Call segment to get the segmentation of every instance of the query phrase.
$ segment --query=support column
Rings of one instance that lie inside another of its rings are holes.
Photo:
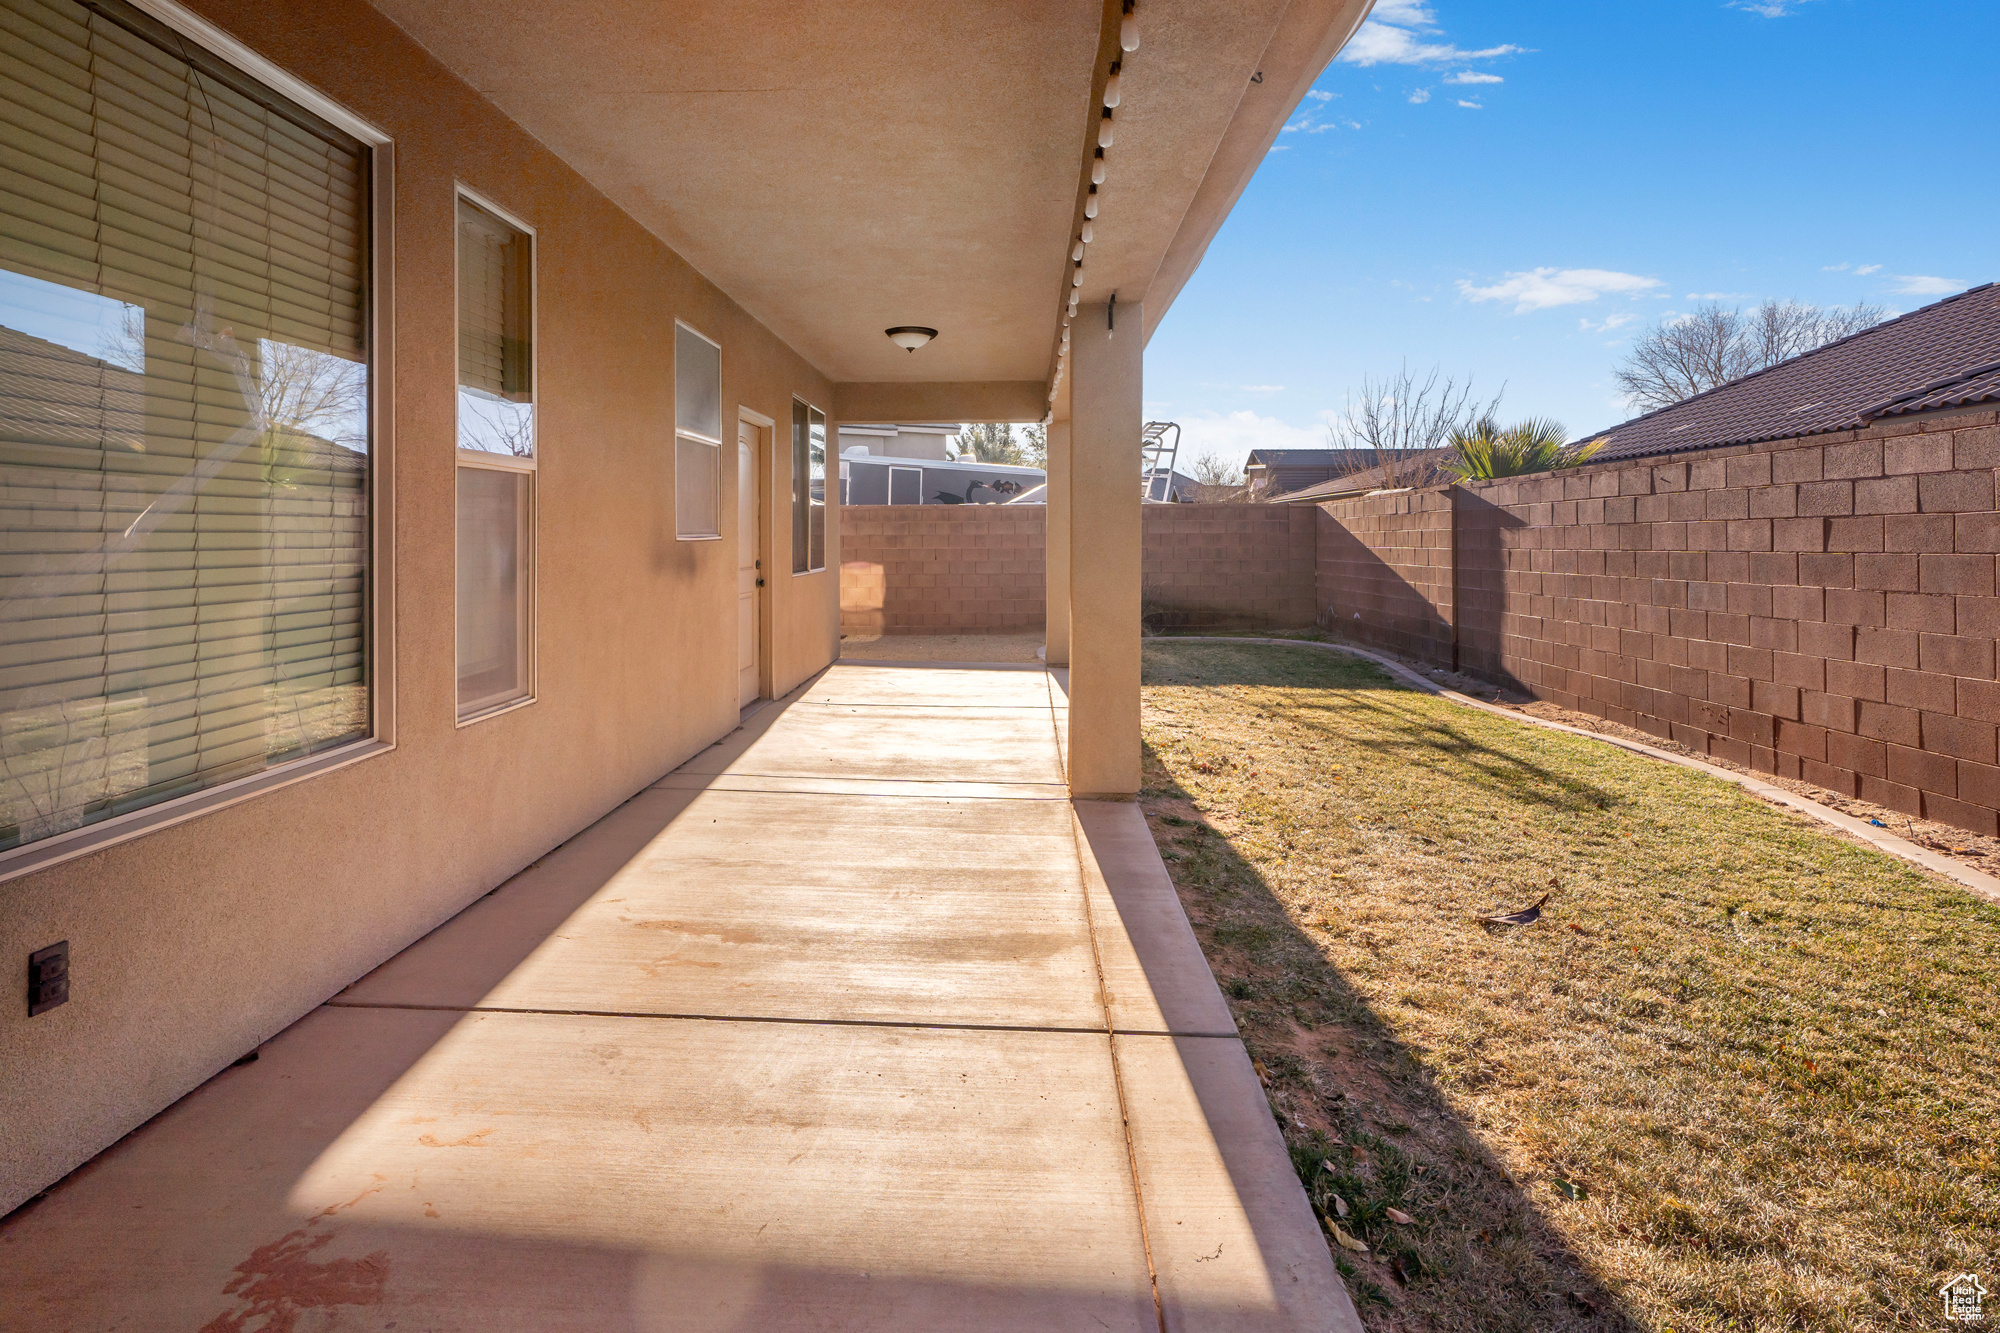
[[[1071,443],[1071,375],[1065,374],[1058,385],[1047,432],[1045,542],[1046,594],[1045,629],[1046,661],[1049,666],[1068,666],[1070,659],[1070,513],[1072,486],[1070,471]]]
[[[1112,313],[1104,304],[1083,305],[1072,325],[1070,475],[1070,784],[1073,796],[1114,798],[1135,795],[1140,784],[1141,475],[1143,308],[1136,302],[1115,307],[1116,331],[1109,326]]]

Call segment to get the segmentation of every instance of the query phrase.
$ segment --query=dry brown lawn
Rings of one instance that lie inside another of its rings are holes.
[[[1374,665],[1317,650],[1153,641],[1145,649],[1146,811],[1192,921],[1270,1083],[1272,1102],[1314,1204],[1370,1249],[1334,1252],[1371,1330],[1878,1330],[1943,1327],[1936,1287],[1968,1269],[2000,1289],[2000,912],[1947,883],[1721,782],[1588,739],[1537,729],[1398,686]],[[1481,923],[1547,896],[1541,919],[1523,927]]]

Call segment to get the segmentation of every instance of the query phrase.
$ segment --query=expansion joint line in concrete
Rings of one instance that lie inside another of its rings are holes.
[[[1104,973],[1095,914],[1091,903],[1090,880],[1085,858],[1088,854],[1083,844],[1076,819],[1072,813],[1072,835],[1075,845],[1084,912],[1099,1000],[1104,1018],[1103,1026],[1126,1151],[1135,1207],[1155,1310],[1159,1333],[1167,1333],[1167,1324],[1151,1239],[1138,1160],[1132,1133],[1130,1108],[1116,1038],[1121,1034],[1112,1016]],[[1061,725],[1056,717],[1052,692],[1050,706],[1053,725]]]
[[[710,1014],[686,1012],[609,1010],[472,1004],[462,1005],[410,1002],[346,1000],[337,997],[323,1002],[323,1007],[372,1010],[564,1017],[620,1018],[644,1020],[955,1031],[1095,1035],[1108,1031],[1100,1026],[975,1023],[932,1020],[854,1019],[803,1016]],[[1183,1032],[1164,1029],[1110,1029],[1114,1036],[1236,1040],[1237,1033]]]

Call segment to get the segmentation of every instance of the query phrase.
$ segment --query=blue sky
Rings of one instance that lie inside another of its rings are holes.
[[[2000,128],[2000,85],[1991,60],[2000,34],[2000,0],[1379,0],[1373,17],[1322,77],[1262,166],[1146,350],[1146,415],[1184,423],[1183,462],[1210,448],[1238,462],[1250,447],[1325,447],[1325,423],[1366,376],[1437,365],[1491,393],[1506,384],[1501,416],[1554,415],[1578,436],[1626,418],[1610,374],[1632,335],[1711,296],[1733,305],[1786,297],[1835,306],[1868,300],[1902,312],[1999,276],[2000,179],[1983,148]]]

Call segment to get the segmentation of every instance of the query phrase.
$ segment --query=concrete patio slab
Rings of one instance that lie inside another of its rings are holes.
[[[0,1225],[0,1328],[76,1330],[183,1328],[219,1333],[360,1328],[491,1330],[1174,1329],[1306,1333],[1359,1329],[1243,1049],[1135,805],[1059,800],[1062,696],[1055,672],[839,665],[644,791],[266,1044],[257,1063],[228,1070]]]
[[[802,699],[785,707],[783,726],[745,727],[740,737],[696,756],[681,771],[695,774],[728,772],[766,776],[843,777],[907,780],[962,780],[971,772],[988,782],[1061,783],[1062,771],[1052,747],[1053,724],[1046,705],[1003,714],[986,708],[961,716],[950,710],[920,710],[884,705],[863,709],[829,708]]]
[[[343,993],[341,1003],[451,1004],[516,1009],[1028,1026],[1101,1031],[1103,1019],[1068,805],[1043,801],[895,800],[847,795],[702,792],[681,804],[647,793],[671,819],[607,875],[607,860],[575,863],[594,883],[538,869],[532,888],[512,883]],[[509,900],[532,895],[572,907],[566,918]]]
[[[1294,1330],[1360,1327],[1344,1287],[1328,1259],[1327,1244],[1296,1177],[1247,1053],[1236,1039],[1119,1036],[1114,1040],[1130,1118],[1132,1145],[1166,1328],[1178,1333],[1290,1333]]]
[[[1085,854],[1080,858],[1097,933],[1107,1012],[1116,1031],[1234,1037],[1237,1031],[1234,1019],[1211,973],[1137,804],[1121,802],[1083,801],[1075,803],[1076,834]]]
[[[305,1327],[507,1330],[1107,1327],[1134,1332],[1157,1327],[1113,1080],[1101,1036],[325,1009],[268,1044],[259,1063],[214,1080],[8,1226],[0,1252],[12,1327],[58,1329],[295,1327],[257,1317],[305,1313]]]
[[[715,774],[685,773],[677,770],[653,785],[653,790],[702,790],[789,793],[848,794],[872,796],[932,799],[1045,800],[1068,802],[1068,790],[1065,784],[956,782],[852,778],[812,778],[724,773]]]

